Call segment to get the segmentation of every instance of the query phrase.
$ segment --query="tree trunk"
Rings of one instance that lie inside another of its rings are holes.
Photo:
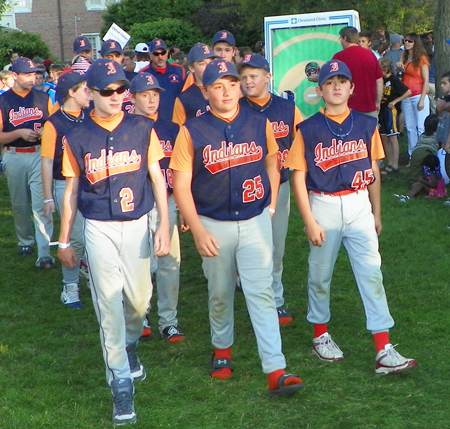
[[[436,95],[439,97],[443,95],[440,89],[440,79],[442,75],[450,70],[450,45],[446,40],[450,40],[450,0],[438,0],[438,3],[436,12],[434,29],[435,65]]]

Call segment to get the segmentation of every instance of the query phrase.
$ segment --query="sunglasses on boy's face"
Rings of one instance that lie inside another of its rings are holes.
[[[98,92],[102,97],[109,97],[113,95],[115,93],[120,94],[124,93],[127,89],[127,85],[123,85],[115,89],[105,89],[101,90],[94,88],[92,88],[93,90]]]

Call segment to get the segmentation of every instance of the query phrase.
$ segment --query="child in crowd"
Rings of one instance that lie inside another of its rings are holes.
[[[398,173],[399,148],[397,136],[400,134],[397,127],[397,113],[396,104],[411,95],[411,91],[401,82],[399,78],[392,73],[392,63],[390,59],[382,57],[379,61],[383,74],[383,78],[384,84],[380,110],[378,118],[379,124],[379,128],[387,161],[387,166],[381,174]]]
[[[12,71],[8,70],[4,70],[0,72],[0,78],[2,86],[0,90],[0,95],[9,90],[14,86],[14,79]]]
[[[348,108],[348,101],[354,90],[351,73],[345,63],[333,59],[323,65],[319,74],[317,93],[324,101],[326,107],[297,126],[297,134],[284,166],[294,170],[292,179],[295,198],[305,225],[305,231],[310,244],[308,287],[309,302],[307,320],[315,325],[312,353],[323,361],[332,362],[344,360],[344,354],[332,339],[327,326],[330,319],[330,291],[333,269],[342,242],[346,247],[365,310],[368,330],[372,333],[376,349],[375,374],[388,374],[401,372],[416,366],[416,360],[402,357],[390,342],[389,331],[395,324],[390,314],[382,281],[381,258],[378,249],[378,236],[381,232],[380,175],[377,161],[384,156],[376,119]]]
[[[443,177],[442,177],[440,169],[440,164],[438,156],[429,153],[423,161],[423,174],[412,186],[408,194],[402,195],[394,194],[394,197],[399,198],[399,202],[404,203],[410,199],[423,193],[429,198],[434,198],[447,197],[447,194]]]

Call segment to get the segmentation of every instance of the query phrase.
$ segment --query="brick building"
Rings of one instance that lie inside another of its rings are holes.
[[[2,16],[0,25],[33,33],[40,34],[42,38],[49,46],[53,56],[62,60],[68,60],[72,58],[72,42],[79,35],[84,35],[90,40],[93,47],[95,59],[101,44],[99,35],[100,29],[103,24],[102,15],[109,1],[116,0],[11,0],[12,9]]]

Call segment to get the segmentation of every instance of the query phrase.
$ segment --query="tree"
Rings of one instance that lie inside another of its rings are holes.
[[[439,86],[440,78],[442,74],[450,70],[450,45],[445,41],[450,38],[450,2],[447,0],[438,0],[434,27],[435,47],[435,65],[436,89],[438,96],[442,95]]]
[[[168,46],[174,45],[179,47],[186,52],[189,51],[192,46],[199,42],[203,42],[204,37],[199,29],[190,24],[178,19],[166,18],[151,22],[135,24],[129,30],[131,37],[130,44],[131,48],[140,42],[148,42],[157,37],[163,39]]]
[[[178,19],[185,20],[197,11],[203,5],[203,0],[191,0],[187,1],[183,0],[122,0],[121,2],[110,4],[103,16],[104,24],[101,30],[102,34],[106,33],[111,24],[115,23],[128,32],[134,24],[144,23],[175,17]]]
[[[9,64],[10,53],[17,52],[22,56],[30,58],[38,56],[45,58],[50,58],[51,54],[48,45],[42,40],[40,35],[18,31],[9,31],[3,33],[0,38],[0,65],[2,68],[7,64]]]

